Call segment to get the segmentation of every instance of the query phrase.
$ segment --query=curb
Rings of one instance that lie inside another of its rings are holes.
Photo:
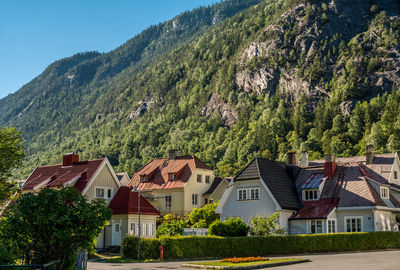
[[[205,265],[187,264],[183,264],[180,266],[185,267],[199,269],[254,269],[267,268],[279,266],[291,265],[300,263],[311,262],[309,259],[299,259],[299,260],[283,262],[272,263],[268,264],[262,264],[250,266],[240,266],[236,267],[228,266],[219,266]]]

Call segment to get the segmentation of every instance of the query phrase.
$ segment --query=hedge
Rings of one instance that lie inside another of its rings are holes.
[[[205,258],[223,258],[230,257],[284,255],[288,254],[313,253],[376,250],[379,249],[400,248],[400,232],[366,232],[364,233],[347,233],[281,236],[255,237],[229,237],[207,236],[194,236],[147,239],[141,238],[141,258],[146,259],[159,259],[160,255],[160,246],[164,245],[164,259],[182,259]],[[128,236],[124,240],[122,248],[124,257],[131,258],[137,258],[137,238]]]

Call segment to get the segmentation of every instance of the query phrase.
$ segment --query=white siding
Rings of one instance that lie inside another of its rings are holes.
[[[336,211],[337,217],[337,228],[338,232],[346,232],[345,229],[345,217],[353,217],[358,216],[362,217],[362,231],[365,232],[371,232],[375,231],[373,210],[338,210]]]

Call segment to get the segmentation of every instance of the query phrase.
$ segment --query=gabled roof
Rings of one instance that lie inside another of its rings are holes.
[[[230,181],[229,179],[220,177],[215,177],[214,181],[213,182],[210,187],[203,195],[208,195],[212,194],[215,190],[221,183],[225,181],[229,183],[228,181]]]
[[[266,159],[262,158],[256,158],[241,171],[233,180],[234,182],[241,181],[260,179],[264,182],[267,187],[271,192],[277,202],[282,209],[298,209],[299,207],[298,199],[297,199],[295,186],[293,181],[288,177],[287,171],[286,164],[279,162]]]
[[[201,169],[211,170],[208,166],[195,156],[192,156],[179,156],[173,159],[163,158],[158,158],[153,160],[144,166],[135,173],[131,181],[130,186],[133,187],[139,183],[139,190],[155,190],[166,189],[183,188],[196,168]],[[176,179],[170,181],[169,179],[170,174],[176,174]],[[147,175],[147,179],[144,183],[140,181],[143,175]]]
[[[99,159],[87,161],[75,162],[70,166],[64,166],[60,164],[56,165],[44,166],[37,167],[23,184],[23,190],[33,190],[39,188],[45,187],[52,188],[69,185],[73,186],[77,189],[82,192],[86,187],[92,177],[98,169],[106,160],[104,157],[103,159]]]
[[[299,211],[292,215],[289,219],[326,219],[338,206],[339,199],[320,199],[320,200],[303,202],[303,207]]]
[[[121,187],[116,194],[110,203],[108,207],[112,209],[113,215],[132,214],[138,214],[139,207],[138,206],[138,192],[132,192],[132,188],[128,187]],[[140,215],[151,215],[160,216],[160,212],[155,208],[141,195],[140,198]]]

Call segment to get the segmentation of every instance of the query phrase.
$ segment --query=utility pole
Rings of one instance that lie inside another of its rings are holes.
[[[140,207],[140,189],[135,185],[132,191],[134,192],[138,192],[138,244],[137,242],[138,248],[138,260],[140,260],[140,244],[141,230]]]

